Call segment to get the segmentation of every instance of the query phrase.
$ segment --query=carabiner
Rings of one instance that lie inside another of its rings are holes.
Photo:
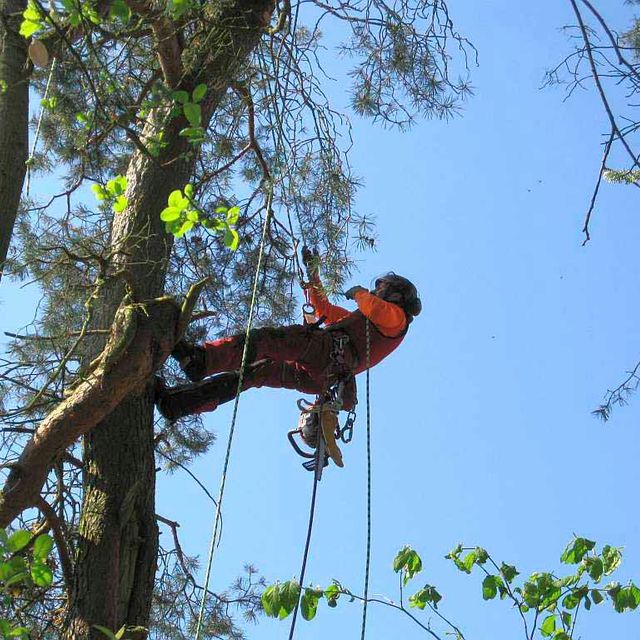
[[[350,411],[348,415],[344,425],[340,431],[340,438],[342,442],[346,444],[350,443],[353,437],[353,432],[356,415],[355,411]]]

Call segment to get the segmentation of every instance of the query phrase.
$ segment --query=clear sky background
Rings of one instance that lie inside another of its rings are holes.
[[[378,215],[379,251],[363,255],[353,283],[369,286],[375,276],[392,269],[412,279],[421,291],[424,308],[400,350],[372,371],[373,475],[373,549],[370,593],[397,597],[397,581],[390,564],[399,547],[411,543],[423,556],[424,571],[414,582],[416,590],[427,581],[445,595],[440,608],[472,640],[512,640],[523,636],[517,614],[506,602],[482,602],[480,575],[465,576],[442,557],[459,542],[486,547],[497,560],[515,564],[522,573],[561,568],[558,557],[573,533],[625,548],[621,579],[640,578],[640,531],[637,500],[640,397],[603,424],[589,413],[640,358],[638,247],[640,225],[634,189],[605,184],[592,227],[592,242],[582,248],[581,226],[599,164],[606,120],[594,91],[580,91],[566,103],[561,89],[540,89],[544,73],[568,53],[571,45],[559,27],[573,22],[569,2],[450,1],[455,26],[479,48],[480,67],[471,71],[475,92],[461,117],[449,122],[422,122],[404,135],[354,119],[353,166],[365,182],[357,200],[359,211]],[[224,535],[215,562],[211,588],[221,590],[251,561],[269,581],[288,579],[298,574],[305,536],[312,479],[287,444],[286,431],[296,425],[298,393],[262,389],[242,397],[224,508]],[[333,577],[360,594],[364,570],[366,523],[365,413],[362,377],[360,411],[352,444],[344,448],[346,468],[327,468],[320,487],[307,581],[326,586]],[[214,508],[190,478],[180,472],[160,478],[157,513],[180,522],[183,546],[188,554],[206,554]],[[342,601],[335,611],[322,606],[314,622],[298,621],[298,639],[358,638],[362,606]],[[638,638],[638,613],[619,615],[607,604],[580,615],[580,638]],[[219,434],[219,444],[193,468],[214,494],[217,490],[231,407],[207,415],[205,424]],[[426,634],[397,613],[370,606],[368,639],[421,638]],[[2,282],[3,330],[16,330],[28,320],[30,295]],[[288,623],[264,619],[246,629],[251,640],[281,639],[288,633]],[[620,1],[598,2],[613,26],[625,27],[632,14]],[[348,98],[337,85],[331,89],[339,106],[347,106]]]

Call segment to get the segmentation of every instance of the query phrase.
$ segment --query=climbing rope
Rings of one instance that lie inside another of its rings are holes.
[[[371,423],[370,398],[370,322],[367,317],[366,324],[366,439],[367,461],[367,537],[364,586],[363,599],[363,612],[361,628],[361,640],[365,638],[368,601],[368,595],[370,571],[371,547],[371,531],[372,527],[371,508],[371,498],[372,494],[371,485]]]
[[[45,108],[45,102],[48,98],[50,88],[56,64],[57,58],[54,57],[52,60],[45,88],[45,91],[42,99],[35,133],[30,154],[27,163],[27,174],[25,190],[27,196],[29,197],[31,180],[31,167],[35,157],[41,129]]]
[[[258,293],[258,289],[268,229],[272,214],[272,206],[274,195],[274,181],[273,176],[270,180],[266,206],[266,214],[263,226],[249,312],[239,375],[237,390],[234,402],[233,410],[221,480],[210,542],[205,579],[196,629],[195,640],[200,640],[205,611],[208,588],[215,552],[226,480],[239,403],[248,356],[250,336]],[[275,145],[275,157],[278,157],[283,145],[283,133],[280,128]],[[300,2],[296,7],[294,26],[294,38],[297,26]],[[296,252],[295,258],[299,273],[303,273]],[[286,76],[286,83],[288,87],[290,73],[290,68]],[[276,76],[280,62],[280,54],[277,59]],[[313,507],[315,509],[315,488],[314,486]],[[274,104],[278,104],[273,91]]]
[[[195,640],[199,640],[202,629],[209,583],[215,552],[227,475],[240,398],[248,356],[250,337],[258,294],[258,290],[266,240],[267,233],[272,212],[273,188],[273,183],[270,183],[266,205],[266,213],[263,225],[249,311],[237,388],[234,404],[221,480],[210,542],[205,579],[196,629]]]
[[[322,433],[320,433],[316,451],[315,466],[315,472],[313,476],[313,485],[306,538],[299,580],[300,589],[300,593],[294,609],[289,633],[288,640],[293,640],[300,603],[300,598],[302,597],[302,593],[307,563],[314,520],[316,504],[317,490],[319,483],[319,475],[322,470],[322,465],[324,461],[324,453],[325,449],[322,445],[323,440]]]

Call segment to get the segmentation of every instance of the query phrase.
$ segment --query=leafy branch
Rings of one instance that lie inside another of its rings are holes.
[[[622,564],[622,554],[619,548],[606,545],[598,552],[594,541],[576,536],[566,547],[560,559],[563,564],[576,566],[574,573],[560,577],[552,572],[534,572],[525,580],[514,565],[499,563],[483,548],[458,546],[445,556],[462,573],[471,574],[476,567],[485,575],[481,584],[482,598],[486,601],[498,598],[511,602],[521,618],[526,640],[533,640],[538,631],[541,637],[556,640],[571,640],[575,637],[577,614],[581,607],[589,611],[594,604],[599,605],[607,599],[618,613],[633,611],[640,606],[640,588],[632,581],[625,585],[612,581],[605,585],[600,584],[604,577],[611,576]],[[423,570],[422,559],[414,549],[406,545],[398,553],[393,562],[393,570],[400,576],[400,603],[386,598],[367,598],[366,602],[382,604],[401,612],[432,637],[439,640],[445,635],[452,635],[458,640],[464,640],[463,631],[440,612],[439,605],[443,597],[435,586],[427,584],[408,597],[408,608],[403,603],[403,588]],[[296,580],[272,584],[262,593],[262,604],[266,615],[282,620],[288,617],[299,604],[302,617],[308,621],[315,619],[320,602],[324,600],[329,608],[336,608],[340,596],[347,596],[351,602],[365,600],[335,580],[325,588],[309,586],[302,589]],[[436,616],[445,627],[445,631],[433,630],[431,623],[420,620],[410,609],[427,610]]]

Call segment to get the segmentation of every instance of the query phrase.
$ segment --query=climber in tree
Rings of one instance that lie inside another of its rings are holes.
[[[242,390],[257,387],[288,388],[311,394],[323,394],[339,380],[346,381],[342,407],[348,411],[356,403],[354,376],[377,364],[401,344],[414,317],[421,312],[421,304],[416,288],[409,280],[394,273],[389,273],[377,279],[371,292],[361,286],[354,286],[344,293],[345,297],[356,302],[358,310],[349,311],[328,301],[319,278],[319,259],[317,251],[313,252],[304,247],[302,253],[309,281],[305,287],[316,317],[316,323],[272,328],[268,327],[251,330]],[[237,335],[195,345],[181,340],[172,353],[187,377],[194,383],[170,388],[160,384],[157,393],[157,404],[161,414],[171,421],[190,414],[211,411],[236,396],[245,336]],[[367,332],[369,336],[369,346],[367,350]]]

